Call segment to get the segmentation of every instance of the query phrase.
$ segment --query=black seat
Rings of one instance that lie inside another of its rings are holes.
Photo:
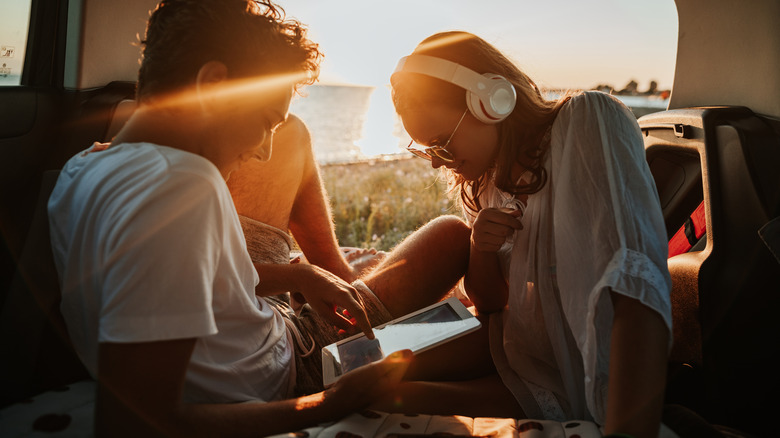
[[[774,359],[780,356],[780,319],[775,315],[780,309],[780,264],[759,234],[761,228],[780,215],[780,126],[777,121],[761,117],[744,107],[712,107],[671,110],[640,118],[649,164],[657,185],[669,238],[677,231],[701,202],[705,203],[706,235],[689,252],[671,257],[668,262],[673,284],[672,292],[674,339],[666,402],[688,407],[712,423],[725,425],[761,435],[770,434],[772,420],[780,404],[777,400],[780,379]]]
[[[0,348],[6,357],[1,363],[0,374],[2,381],[2,406],[63,385],[88,378],[88,374],[72,348],[59,307],[61,296],[50,244],[48,216],[46,207],[49,196],[57,180],[58,171],[46,171],[43,175],[42,184],[31,226],[2,313],[0,321]]]

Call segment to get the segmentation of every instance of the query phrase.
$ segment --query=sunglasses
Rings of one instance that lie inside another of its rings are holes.
[[[427,147],[416,146],[414,139],[410,142],[406,149],[413,154],[421,158],[431,160],[434,156],[446,162],[454,162],[454,155],[446,149],[452,140],[457,130],[468,111],[468,109],[466,109],[446,142],[442,145],[438,145]]]

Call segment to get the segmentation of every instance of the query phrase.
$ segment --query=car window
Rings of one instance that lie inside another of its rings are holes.
[[[32,0],[1,0],[3,12],[0,16],[0,86],[7,86],[20,85],[30,20],[30,8]]]

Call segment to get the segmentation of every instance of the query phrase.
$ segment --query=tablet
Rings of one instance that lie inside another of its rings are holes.
[[[416,354],[476,330],[482,325],[479,321],[455,296],[373,328],[375,339],[371,340],[361,333],[322,348],[323,381],[326,386],[332,384],[345,373],[358,367],[380,360],[398,350],[409,349]]]

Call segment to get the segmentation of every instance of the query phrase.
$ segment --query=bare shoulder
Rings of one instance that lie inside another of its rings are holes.
[[[287,119],[279,128],[274,136],[274,142],[293,142],[297,144],[311,144],[309,129],[301,118],[294,114],[290,113]]]
[[[248,160],[237,170],[233,172],[227,182],[238,213],[284,230],[288,227],[290,212],[303,181],[316,170],[309,132],[303,120],[291,113],[287,119],[268,140],[272,142],[270,149],[271,153],[268,161]]]
[[[255,200],[258,191],[265,191],[276,194],[279,190],[269,190],[273,187],[288,187],[294,194],[299,186],[308,162],[313,159],[313,154],[309,132],[303,120],[293,114],[289,114],[287,120],[280,126],[272,137],[267,137],[266,141],[272,142],[270,147],[271,153],[268,161],[260,161],[253,159],[246,161],[235,171],[231,175],[227,183],[240,214],[250,215],[248,211],[242,211],[242,208],[248,206],[241,200],[245,198]]]

